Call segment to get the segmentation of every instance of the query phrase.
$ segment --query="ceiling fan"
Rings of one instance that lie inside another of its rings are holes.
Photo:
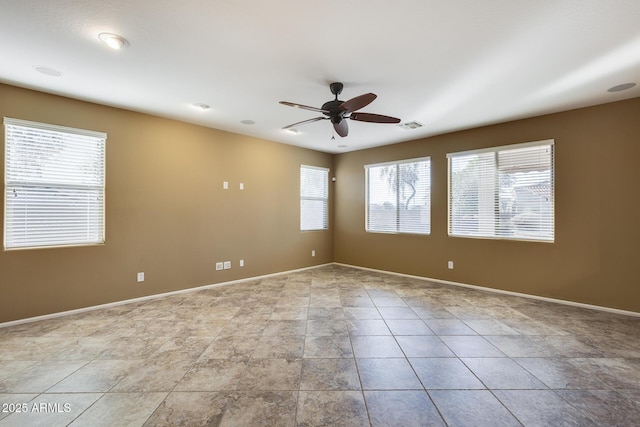
[[[375,123],[398,123],[402,120],[398,118],[383,115],[367,113],[357,111],[366,106],[376,99],[377,95],[369,93],[358,96],[347,101],[338,100],[338,95],[343,91],[343,83],[335,82],[330,84],[331,93],[335,95],[335,99],[324,103],[321,108],[317,108],[285,101],[280,101],[280,104],[322,113],[325,115],[299,122],[284,127],[281,129],[289,129],[299,125],[305,124],[322,120],[331,120],[335,130],[342,138],[348,136],[348,125],[346,119]]]

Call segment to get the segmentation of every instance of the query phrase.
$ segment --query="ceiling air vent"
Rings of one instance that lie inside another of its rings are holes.
[[[423,126],[422,124],[416,121],[410,121],[412,122],[401,123],[403,124],[398,124],[398,126],[406,130],[410,130],[419,128]]]

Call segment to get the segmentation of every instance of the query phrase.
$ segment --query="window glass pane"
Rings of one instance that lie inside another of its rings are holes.
[[[495,224],[495,170],[493,153],[481,153],[469,155],[457,156],[451,159],[450,164],[451,171],[450,176],[451,197],[450,210],[450,226],[452,234],[471,235],[492,235]]]
[[[100,186],[102,177],[102,168],[104,164],[102,147],[103,141],[97,141],[93,138],[75,134],[68,134],[63,132],[16,126],[7,126],[7,158],[8,162],[7,175],[7,180],[11,182],[19,181],[37,184],[78,185]]]
[[[104,159],[106,135],[94,132],[5,118],[5,137],[6,149],[5,174],[6,178],[4,243],[6,249],[65,245],[98,244],[104,242]]]
[[[398,183],[399,205],[398,231],[410,233],[430,233],[430,162],[422,161],[420,162],[404,163],[399,165],[399,176],[400,178]]]
[[[102,242],[102,196],[100,190],[71,188],[23,187],[12,187],[11,192],[7,198],[7,221],[10,225],[10,231],[8,235],[12,247],[25,247],[66,245],[91,242],[98,243]]]
[[[301,230],[317,230],[326,228],[326,217],[325,213],[326,209],[326,202],[323,200],[303,200],[301,202]]]
[[[430,230],[430,159],[421,159],[416,161],[406,161],[366,166],[367,186],[367,207],[366,230],[372,232],[407,233],[428,234]]]
[[[323,230],[328,228],[328,169],[308,166],[301,166],[300,173],[300,228],[303,231],[316,230]]]
[[[498,148],[473,153],[449,154],[450,179],[449,222],[449,235],[553,241],[554,237],[553,200],[553,143],[546,142],[538,144],[524,144],[520,147]]]
[[[545,240],[553,239],[553,210],[552,187],[551,152],[551,146],[544,146],[518,150],[511,150],[499,153],[498,157],[499,181],[499,219],[500,227],[498,235],[508,237],[514,236],[518,237]]]
[[[370,231],[391,232],[396,232],[397,204],[398,202],[395,190],[395,178],[397,169],[397,165],[388,165],[368,168],[368,219],[367,229]]]

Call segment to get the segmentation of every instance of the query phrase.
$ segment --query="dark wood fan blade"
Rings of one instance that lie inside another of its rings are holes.
[[[334,128],[336,132],[340,136],[345,138],[348,134],[348,125],[346,120],[342,119],[339,123],[334,123]]]
[[[372,93],[368,93],[356,97],[342,103],[339,108],[340,111],[354,112],[366,106],[372,102],[376,99],[377,95]]]
[[[327,117],[317,117],[315,118],[314,118],[295,123],[289,125],[282,128],[283,129],[289,129],[296,126],[309,123],[319,121],[319,120],[330,119]]]
[[[352,113],[349,118],[353,120],[366,122],[379,123],[400,123],[401,119],[393,117],[383,115],[367,113]]]
[[[283,105],[289,106],[291,107],[303,109],[312,111],[325,113],[329,113],[329,111],[328,110],[324,110],[320,108],[313,107],[285,101],[280,101],[279,103]]]

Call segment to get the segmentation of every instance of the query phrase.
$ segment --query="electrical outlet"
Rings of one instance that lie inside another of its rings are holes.
[[[242,259],[240,260],[239,261],[239,265],[240,267],[244,267],[244,260]]]
[[[223,189],[225,189],[225,190],[229,188],[229,183],[227,181],[223,181]]]
[[[216,265],[216,269],[217,271],[222,270],[223,270],[224,266],[223,267],[223,262],[217,262]]]
[[[454,265],[453,261],[448,261],[448,269],[454,269]]]
[[[231,269],[231,261],[225,261],[223,265],[223,267],[226,271],[226,269]]]
[[[311,255],[313,257],[315,257],[315,250],[312,250]]]
[[[239,185],[239,189],[242,190],[244,190],[244,183],[240,183]]]
[[[145,278],[144,280],[144,272],[138,272],[137,275],[137,282],[144,282]]]

